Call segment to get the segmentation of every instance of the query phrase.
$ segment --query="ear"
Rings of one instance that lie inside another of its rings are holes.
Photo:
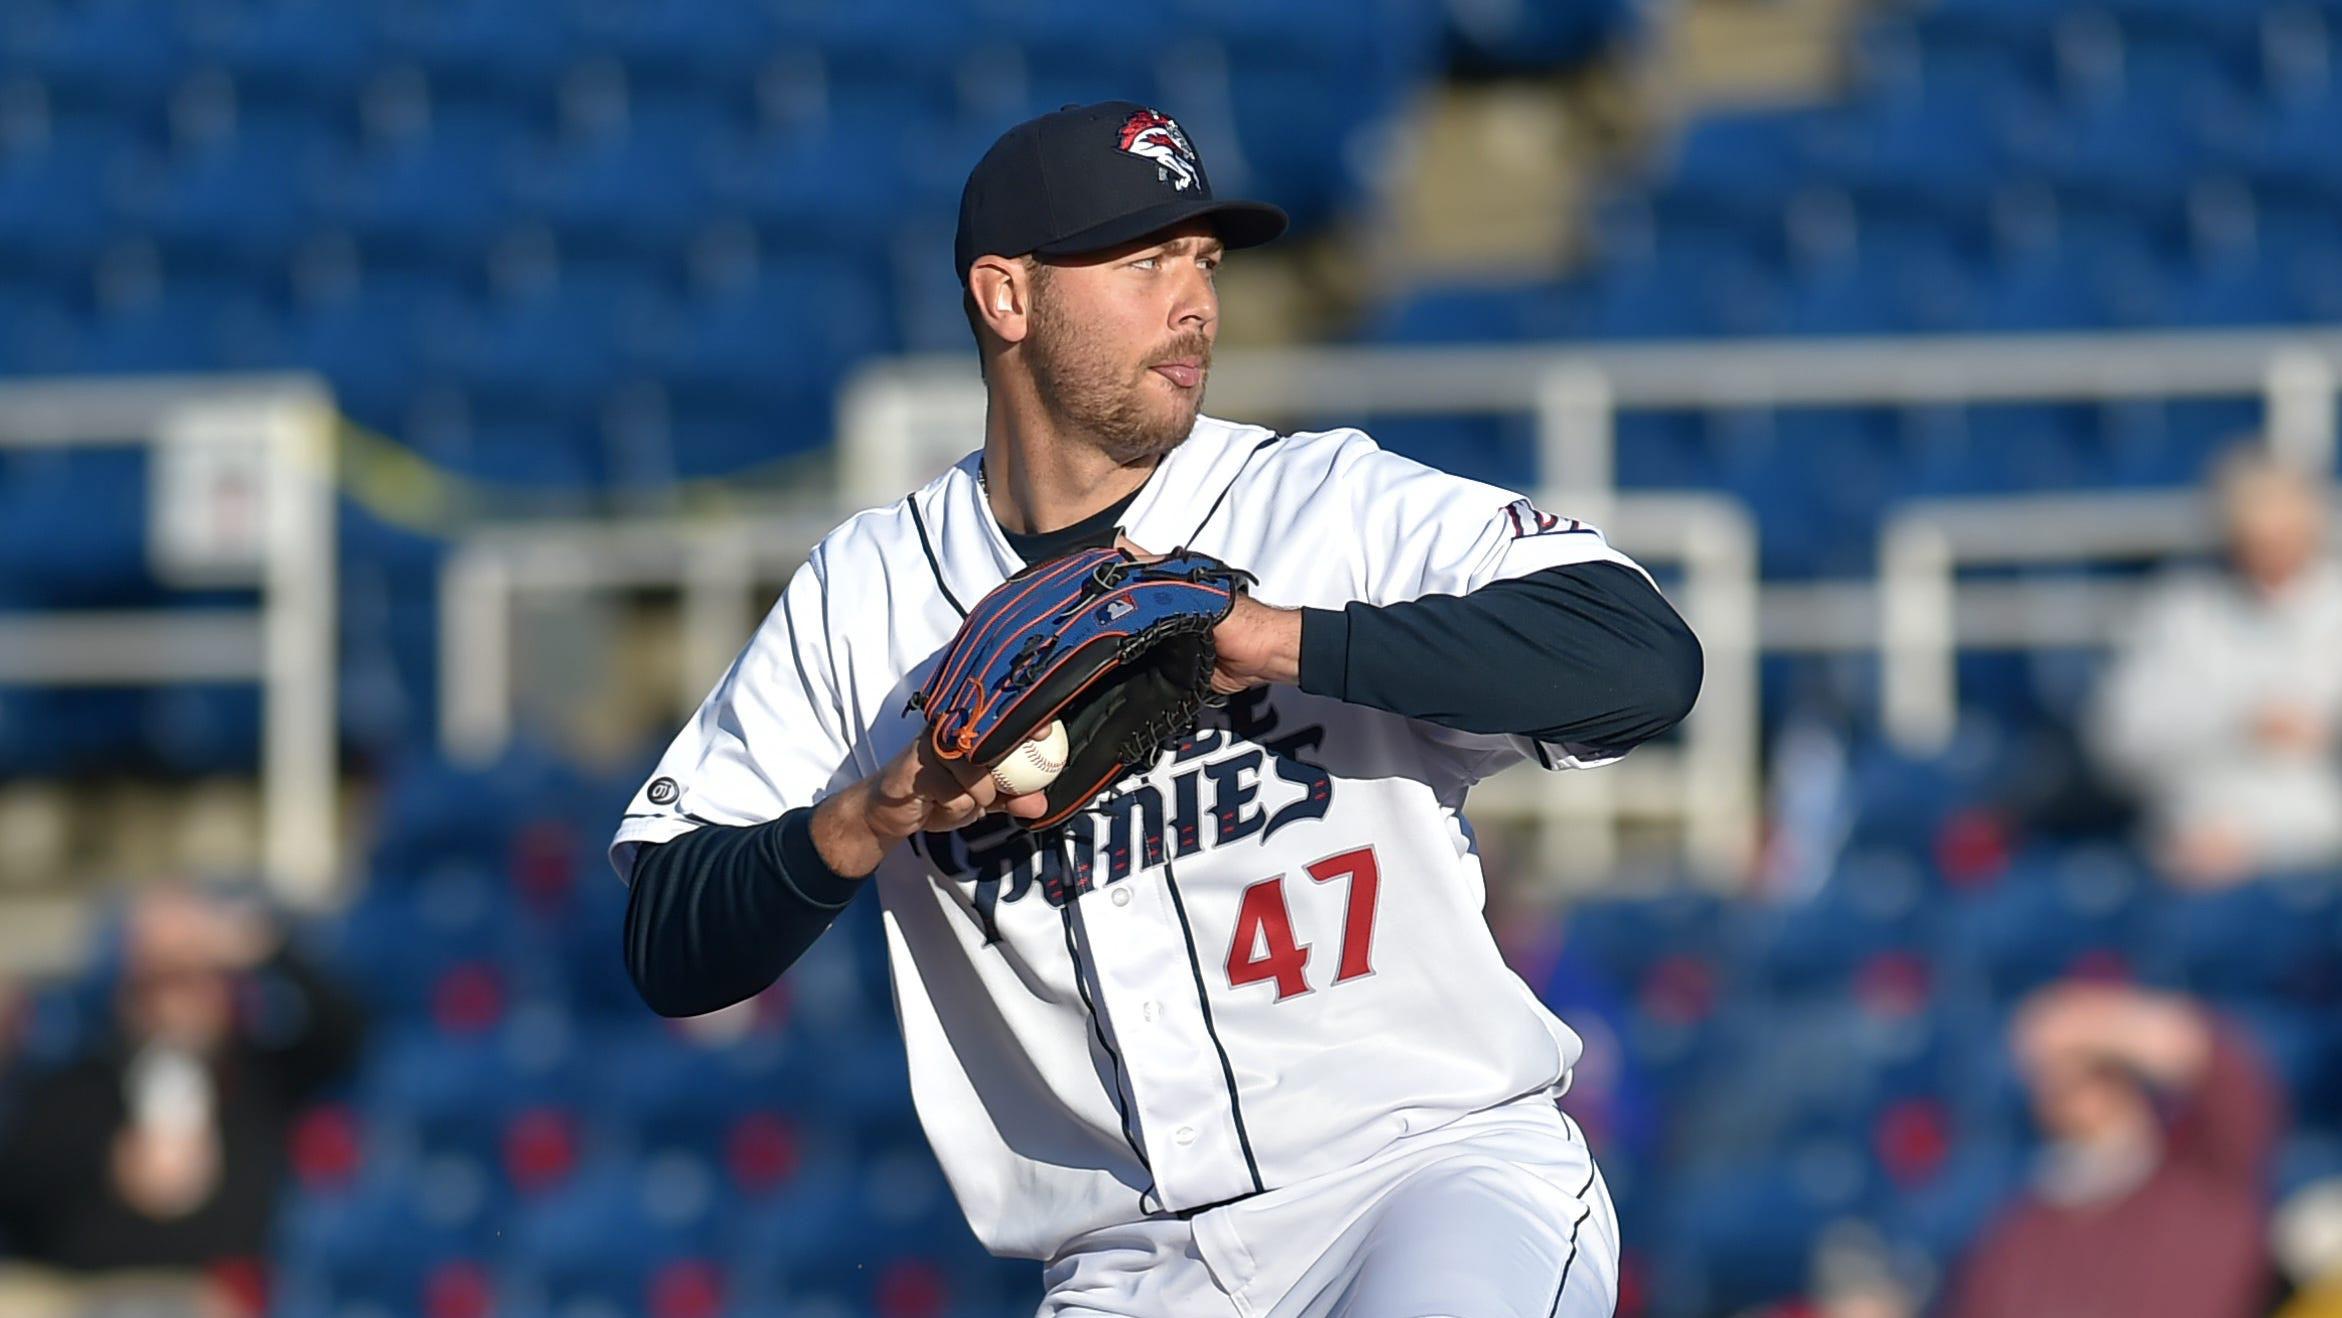
[[[1029,331],[1031,285],[1028,273],[1021,263],[1007,258],[988,255],[976,260],[971,266],[969,285],[978,316],[998,338],[1007,343],[1020,343]]]

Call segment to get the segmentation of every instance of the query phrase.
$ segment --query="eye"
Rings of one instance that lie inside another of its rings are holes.
[[[1161,260],[1160,256],[1149,256],[1136,259],[1129,263],[1132,268],[1154,269],[1160,265]]]

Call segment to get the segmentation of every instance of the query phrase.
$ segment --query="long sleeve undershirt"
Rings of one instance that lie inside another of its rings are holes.
[[[1500,580],[1464,596],[1432,596],[1381,606],[1353,603],[1340,610],[1302,609],[1300,689],[1477,734],[1514,735],[1617,753],[1669,729],[1687,713],[1701,683],[1699,643],[1657,590],[1634,569],[1611,563],[1586,563]],[[745,999],[768,987],[830,925],[861,885],[824,864],[811,839],[810,808],[765,823],[740,827],[711,825],[637,851],[624,939],[628,968],[647,1003],[665,1016],[696,1015]],[[1110,543],[1119,504],[1079,526],[1037,537],[1008,537],[1028,562],[1089,543]]]

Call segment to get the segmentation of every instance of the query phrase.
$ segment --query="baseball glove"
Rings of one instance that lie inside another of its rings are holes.
[[[1116,547],[1083,550],[1027,567],[977,602],[911,704],[926,717],[931,749],[939,759],[986,771],[1061,718],[1069,740],[1066,765],[1046,790],[1047,814],[1018,822],[1028,829],[1049,828],[1076,813],[1122,775],[1145,767],[1192,726],[1201,706],[1219,701],[1210,684],[1217,657],[1211,634],[1253,577],[1206,555],[1178,550],[1150,563]]]

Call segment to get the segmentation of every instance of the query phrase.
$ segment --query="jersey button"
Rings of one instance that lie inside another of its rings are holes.
[[[1157,1020],[1160,1008],[1158,1003],[1153,1000],[1143,1003],[1142,1012],[1144,1020],[1151,1023]]]
[[[1175,1142],[1182,1146],[1191,1145],[1196,1137],[1196,1131],[1190,1126],[1181,1126],[1174,1131]]]
[[[1126,887],[1113,890],[1111,901],[1119,907],[1128,905],[1131,899],[1130,889]]]

